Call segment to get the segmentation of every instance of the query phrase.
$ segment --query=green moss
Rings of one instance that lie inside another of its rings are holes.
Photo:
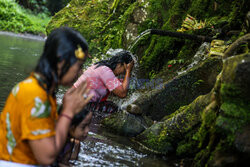
[[[218,159],[227,157],[226,152],[229,157],[237,153],[233,150],[235,149],[235,135],[239,132],[249,123],[250,119],[250,105],[245,92],[248,91],[248,87],[241,86],[241,84],[245,85],[244,81],[240,82],[237,78],[241,77],[241,73],[236,73],[238,68],[243,64],[239,63],[242,62],[243,58],[248,58],[243,55],[239,55],[224,62],[223,70],[216,83],[213,93],[216,97],[212,100],[216,100],[215,105],[210,104],[202,114],[202,124],[197,134],[192,137],[200,142],[199,146],[201,150],[196,156],[193,163],[197,166],[208,166],[214,163]]]
[[[234,141],[235,132],[241,130],[242,127],[247,124],[250,120],[250,104],[245,99],[241,97],[242,93],[244,95],[243,90],[235,85],[231,84],[222,84],[220,91],[221,93],[222,99],[222,103],[220,109],[220,110],[223,114],[219,116],[216,121],[216,125],[221,128],[223,132],[227,134],[227,140],[230,146]]]
[[[160,152],[164,154],[168,153],[168,152],[173,150],[173,147],[171,141],[167,140],[167,135],[168,137],[167,130],[166,128],[163,128],[159,135],[154,135],[153,133],[149,133],[147,137],[147,140],[144,141],[146,145],[152,149],[158,151],[156,152]]]
[[[114,26],[110,29],[109,30],[110,32],[108,33],[112,35],[105,39],[106,43],[104,43],[104,50],[106,51],[111,48],[122,48],[128,44],[124,43],[124,35],[126,27],[126,26],[131,18],[130,18],[136,8],[138,8],[139,4],[140,3],[136,2],[132,4],[126,9],[126,10],[119,18],[118,22],[114,24],[113,22],[112,26]],[[110,27],[109,25],[108,29]]]
[[[118,113],[116,114],[110,115],[109,117],[105,118],[101,121],[102,125],[104,125],[108,127],[109,127],[108,130],[115,133],[121,134],[124,131],[122,131],[124,124],[126,120],[124,118],[126,117],[125,113]],[[119,120],[121,121],[116,121]]]
[[[189,142],[189,143],[180,144],[182,143],[180,141],[179,145],[176,150],[176,153],[178,156],[183,155],[183,154],[188,152],[188,151],[193,149],[195,147],[192,145],[193,144]]]
[[[193,139],[193,134],[197,132],[197,128],[193,128],[192,131],[191,131],[184,136],[182,141],[178,142],[178,145],[176,149],[176,154],[177,156],[186,157],[193,157],[198,151],[198,141]]]
[[[184,41],[182,40],[170,37],[165,37],[155,36],[153,38],[149,44],[149,46],[146,51],[145,51],[141,57],[141,63],[140,65],[143,71],[148,72],[153,70],[153,69],[158,72],[161,70],[165,63],[174,58],[177,56],[179,51],[182,47],[184,45]],[[154,20],[158,20],[158,29],[162,29],[171,30],[175,31],[182,20],[182,16],[184,16],[184,11],[188,5],[188,2],[184,1],[174,1],[176,2],[171,1],[165,2],[167,1],[156,1],[151,0],[152,6],[150,6],[149,11],[152,15],[151,15],[146,19]],[[157,6],[162,6],[161,8],[157,8]],[[152,14],[155,13],[157,13],[157,15]],[[158,14],[159,12],[162,14]],[[140,45],[137,47],[141,47]]]
[[[182,106],[177,110],[173,113],[164,117],[162,120],[163,121],[176,116],[178,114],[182,112],[186,111],[190,109],[190,105],[185,105],[187,106]]]
[[[198,132],[193,136],[193,138],[199,141],[199,146],[200,148],[205,145],[206,145],[208,141],[206,141],[209,137],[209,135],[213,133],[215,130],[215,121],[217,117],[217,113],[213,110],[209,110],[207,111],[202,113],[202,122],[201,127],[200,127]]]
[[[180,155],[191,153],[198,151],[196,149],[188,150],[190,147],[198,145],[198,141],[193,138],[194,133],[198,130],[195,128],[200,122],[200,113],[204,107],[207,105],[210,95],[205,96],[200,96],[193,102],[190,105],[181,107],[174,113],[169,116],[164,117],[164,119],[159,123],[155,124],[151,127],[145,131],[139,137],[144,145],[150,148],[159,152],[165,153],[173,153],[177,148],[177,154]]]
[[[215,0],[197,0],[193,1],[173,0],[151,0],[146,2],[118,0],[89,1],[83,0],[72,0],[69,5],[55,15],[49,24],[47,29],[48,33],[53,29],[57,27],[66,25],[74,28],[80,31],[87,39],[90,45],[90,50],[91,54],[98,54],[106,52],[110,48],[128,48],[130,41],[127,41],[126,26],[130,23],[136,26],[138,34],[148,29],[158,29],[174,31],[179,28],[183,20],[188,13],[200,20],[205,20],[215,27],[214,28],[208,27],[192,32],[186,32],[193,34],[201,35],[216,36],[221,38],[221,35],[216,28],[222,29],[224,34],[234,27],[238,28],[242,25],[247,9],[247,2],[238,0],[231,3],[224,1],[219,1],[217,10],[215,7]],[[177,59],[186,62],[192,57],[200,45],[201,43],[197,41],[182,40],[170,37],[151,36],[149,35],[140,40],[137,45],[133,48],[133,52],[138,55],[140,64],[140,70],[142,74],[148,77],[150,72],[154,70],[155,75],[163,69],[167,69],[167,64],[169,60]],[[139,23],[135,22],[133,15],[137,9],[142,9],[146,11],[147,15],[146,19]],[[173,71],[167,71],[167,75]],[[116,9],[114,13],[112,12]]]
[[[222,83],[221,86],[221,90],[220,88],[221,95],[224,101],[241,100],[241,96],[244,90],[241,90],[243,89],[239,87],[234,84],[230,84]],[[237,66],[237,63],[235,62],[234,66]],[[229,71],[233,71],[234,68],[235,70],[235,67],[233,67],[232,70]],[[244,100],[243,98],[242,100]]]
[[[196,155],[194,159],[193,165],[191,166],[196,167],[204,167],[208,158],[210,155],[210,153],[209,149],[205,149],[203,150],[196,154]]]
[[[55,15],[52,20],[49,24],[47,28],[47,32],[50,33],[52,29],[62,26],[67,26],[72,27],[80,31],[83,35],[88,41],[90,45],[90,50],[92,54],[100,54],[105,52],[111,48],[123,48],[124,44],[123,38],[126,26],[126,24],[130,21],[130,17],[133,12],[138,5],[138,2],[133,3],[124,0],[116,1],[107,0],[99,1],[72,0],[69,5]],[[114,13],[112,12],[116,9]]]
[[[159,29],[164,29],[174,31],[180,26],[181,22],[185,17],[187,13],[201,20],[206,20],[211,25],[215,28],[207,27],[196,32],[189,32],[198,35],[215,36],[221,35],[214,29],[223,27],[223,33],[228,31],[238,23],[238,27],[243,23],[244,19],[242,13],[246,14],[247,10],[244,6],[247,2],[236,1],[235,0],[233,4],[229,4],[225,1],[220,2],[218,7],[219,8],[215,9],[215,1],[205,0],[207,1],[197,0],[195,1],[182,1],[168,2],[172,7],[168,9],[169,13],[165,11],[166,15],[162,15],[167,17],[161,20],[166,22],[157,26],[163,26]],[[189,57],[193,56],[195,51],[199,46],[199,42],[195,41],[186,41],[185,45],[171,38],[156,37],[160,39],[155,40],[155,38],[151,40],[150,46],[143,55],[142,58],[143,63],[140,65],[144,68],[145,72],[151,71],[153,67],[157,69],[156,72],[162,69],[162,68],[167,61],[175,58],[178,56],[179,59],[183,59],[187,61]],[[155,16],[152,20],[156,20],[160,17]],[[240,10],[238,12],[234,9]],[[162,2],[158,2],[159,5]],[[227,9],[233,9],[231,11]],[[241,11],[241,14],[237,13]],[[174,45],[174,51],[172,50]],[[152,49],[152,44],[154,46]]]
[[[196,81],[194,84],[193,82],[193,87],[196,87],[205,82],[203,80],[200,80]]]

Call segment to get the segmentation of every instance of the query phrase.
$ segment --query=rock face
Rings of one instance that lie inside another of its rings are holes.
[[[249,159],[249,148],[250,142],[249,138],[250,106],[250,78],[250,53],[246,53],[229,57],[224,60],[222,72],[217,77],[216,83],[210,93],[198,97],[190,104],[180,108],[172,114],[165,117],[162,121],[155,124],[141,133],[140,135],[136,136],[136,140],[150,150],[166,154],[175,154],[182,157],[193,156],[192,166],[247,166]]]
[[[134,136],[138,135],[145,130],[150,131],[148,128],[150,124],[145,124],[145,118],[152,120],[161,120],[165,116],[167,116],[173,113],[180,107],[190,103],[194,99],[200,95],[208,93],[212,88],[215,82],[216,77],[222,68],[222,61],[220,57],[212,57],[214,58],[209,58],[199,65],[193,68],[188,72],[165,84],[163,89],[155,90],[146,94],[141,94],[137,100],[133,103],[127,106],[127,110],[117,114],[114,114],[103,121],[102,124],[112,130],[113,132],[129,136]],[[171,120],[171,127],[168,128],[184,127],[184,125],[180,125],[180,120],[187,115],[193,117],[184,119],[194,119],[196,125],[199,121],[199,116],[190,114],[197,111],[192,111],[188,110],[183,114],[179,114],[178,119]],[[181,136],[168,135],[171,136],[173,141]],[[169,122],[165,122],[164,125],[168,125]],[[158,125],[157,124],[152,127],[154,129],[158,129],[153,127]],[[157,146],[157,142],[152,144]],[[175,133],[180,134],[179,132],[173,131]]]
[[[100,52],[104,53],[106,51],[111,48],[126,48],[135,38],[138,34],[138,25],[145,21],[147,17],[146,2],[139,2],[131,0],[122,0],[116,1],[117,5],[113,6],[114,0],[89,1],[85,0],[72,0],[67,6],[56,14],[48,25],[46,30],[48,34],[55,28],[62,26],[68,26],[80,31],[82,35],[86,38],[90,45],[91,54],[95,54]]]
[[[217,57],[212,57],[214,58],[209,58],[200,64],[184,74],[177,77],[169,82],[162,85],[163,89],[155,90],[148,93],[144,94],[132,103],[136,105],[142,110],[143,115],[149,116],[152,120],[160,120],[165,116],[170,114],[176,111],[180,107],[188,104],[192,102],[196,98],[200,95],[206,94],[211,91],[213,87],[216,80],[216,76],[218,75],[222,68],[222,62],[221,58]],[[127,107],[130,108],[130,106]]]
[[[140,135],[136,136],[136,140],[137,140],[148,148],[154,150],[163,154],[167,154],[174,153],[176,150],[177,145],[180,140],[189,132],[193,130],[193,128],[201,123],[201,118],[200,113],[209,103],[211,95],[209,93],[208,95],[204,95],[199,97],[190,104],[186,106],[184,106],[179,109],[173,114],[164,118],[164,120],[157,123],[153,125],[142,133]]]
[[[215,35],[223,36],[231,29],[239,29],[243,23],[249,10],[247,1],[236,0],[231,3],[225,1],[217,2],[217,0],[205,1],[195,0],[191,1],[177,0],[152,0],[148,1],[144,0],[94,0],[73,0],[63,9],[55,14],[48,25],[46,30],[48,34],[55,28],[62,26],[69,26],[79,31],[88,40],[91,55],[95,56],[104,53],[111,48],[128,48],[136,37],[143,32],[149,29],[156,29],[174,31],[180,28],[184,18],[189,14],[200,20],[206,20],[207,24],[211,22],[213,27],[208,26],[201,30],[196,32],[187,32],[192,34],[205,35],[211,37]],[[200,42],[194,41],[181,40],[177,38],[147,35],[140,39],[132,50],[138,57],[140,64],[140,73],[144,78],[149,76],[150,73],[157,73],[165,67],[170,60],[187,60],[194,55],[195,51],[200,46]],[[217,6],[215,10],[215,3],[217,3]]]

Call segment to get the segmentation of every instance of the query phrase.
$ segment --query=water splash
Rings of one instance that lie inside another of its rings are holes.
[[[136,38],[130,45],[128,48],[128,49],[130,52],[133,48],[138,42],[141,38],[151,33],[151,29],[149,29],[143,32],[138,36]]]
[[[207,58],[209,49],[210,47],[210,43],[206,42],[204,42],[199,48],[192,60],[191,64],[188,65],[185,70],[183,70],[176,73],[179,75],[180,75],[186,72],[194,66],[196,65],[203,60]]]
[[[107,55],[114,56],[118,53],[124,50],[125,49],[120,48],[116,49],[110,48],[106,53]]]
[[[98,142],[88,141],[88,140],[83,143],[81,143],[81,150],[79,156],[79,161],[75,161],[75,166],[132,166],[135,164],[140,165],[138,164],[140,160],[141,159],[147,156],[146,154],[139,153],[129,147],[121,145],[117,143],[113,142],[112,145],[108,144],[104,142]]]
[[[136,77],[136,74],[138,70],[139,65],[138,62],[138,58],[136,54],[132,54],[130,51],[133,61],[134,59],[134,65],[132,73],[131,77],[132,75],[132,78]],[[110,48],[106,53],[106,55],[110,56],[114,56],[118,53],[122,51],[124,51],[124,49],[120,48],[114,49]]]
[[[137,87],[137,82],[138,84],[137,73],[139,69],[138,59],[137,55],[131,53],[131,55],[134,61],[134,65],[131,76],[130,80],[130,84],[129,88],[130,88],[128,92],[127,97],[123,99],[121,99],[115,96],[109,97],[109,99],[118,105],[120,109],[125,109],[127,105],[131,104],[139,95],[139,93],[134,93],[135,89],[133,89]],[[113,56],[122,51],[124,51],[125,50],[120,48],[116,49],[112,49],[112,48],[108,50],[106,54],[112,56]],[[121,76],[121,78],[124,78],[124,76]]]

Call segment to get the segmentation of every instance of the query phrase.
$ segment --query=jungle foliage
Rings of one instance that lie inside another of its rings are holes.
[[[50,19],[47,14],[42,13],[38,14],[35,14],[29,10],[23,8],[14,1],[12,0],[0,0],[0,30],[6,31],[10,31],[18,33],[22,33],[43,34],[45,33],[45,28]]]

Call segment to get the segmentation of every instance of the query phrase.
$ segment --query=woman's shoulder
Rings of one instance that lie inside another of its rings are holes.
[[[97,66],[96,71],[97,71],[101,74],[107,73],[111,73],[109,72],[113,73],[113,71],[107,66],[103,65],[98,67]]]
[[[19,98],[24,97],[28,99],[28,98],[32,98],[37,97],[37,96],[46,98],[47,96],[47,94],[45,90],[39,85],[37,80],[34,78],[30,76],[29,77],[22,81],[16,84],[13,88],[11,92],[14,96],[19,97]]]

